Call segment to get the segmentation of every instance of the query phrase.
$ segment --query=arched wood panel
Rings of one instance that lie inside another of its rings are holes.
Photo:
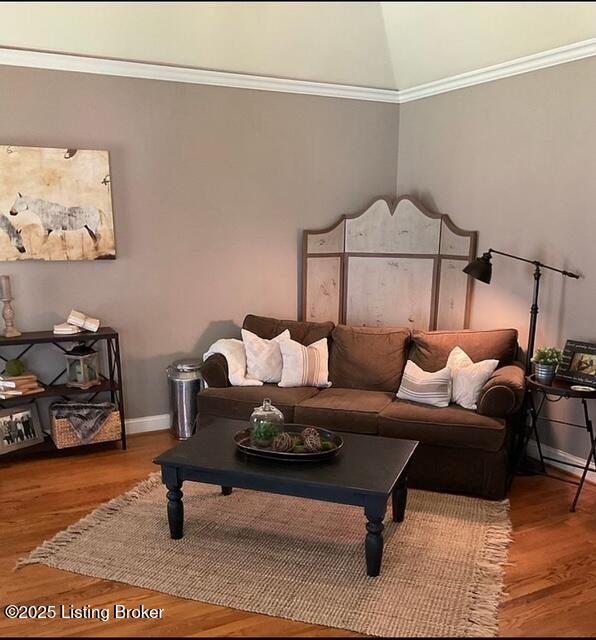
[[[343,216],[334,226],[321,230],[305,230],[303,241],[303,292],[302,319],[309,321],[332,321],[346,324],[377,326],[407,326],[425,329],[459,329],[468,327],[472,280],[461,271],[476,254],[477,232],[463,230],[456,226],[446,214],[431,212],[409,196],[403,196],[395,203],[378,198],[363,212],[350,216]]]

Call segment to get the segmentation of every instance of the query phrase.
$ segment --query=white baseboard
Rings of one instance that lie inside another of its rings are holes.
[[[543,455],[563,461],[580,465],[585,465],[585,460],[559,449],[557,449],[541,443]],[[582,473],[581,469],[563,464],[560,464],[547,459],[546,463],[551,466],[564,471],[575,476],[580,477]],[[530,440],[528,444],[528,452],[534,459],[539,459],[538,449],[535,440]],[[589,471],[585,479],[596,484],[596,473]]]
[[[158,415],[148,416],[126,419],[125,421],[127,434],[134,434],[169,429],[170,425],[170,421],[169,414],[162,414]]]

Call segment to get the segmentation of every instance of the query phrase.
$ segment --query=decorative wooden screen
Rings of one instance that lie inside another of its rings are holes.
[[[460,230],[446,214],[430,212],[410,197],[404,195],[394,206],[386,199],[378,199],[362,213],[343,217],[332,227],[319,231],[305,231],[303,241],[303,291],[302,318],[308,321],[330,321],[352,325],[385,326],[407,326],[425,329],[459,329],[468,327],[472,280],[462,270],[466,263],[476,256],[477,232]]]

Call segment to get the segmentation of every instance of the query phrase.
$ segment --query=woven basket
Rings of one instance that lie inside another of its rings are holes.
[[[72,426],[68,418],[55,418],[50,407],[50,418],[51,436],[55,446],[59,449],[67,448],[81,445],[82,443],[77,432]],[[120,415],[119,411],[115,410],[110,414],[101,427],[92,439],[84,444],[93,444],[103,442],[118,440],[121,438],[121,430]]]

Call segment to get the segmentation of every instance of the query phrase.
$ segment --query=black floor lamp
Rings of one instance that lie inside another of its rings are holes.
[[[531,370],[531,361],[534,351],[537,322],[537,318],[539,310],[538,303],[540,281],[542,274],[541,269],[545,269],[557,272],[565,276],[576,279],[580,277],[579,275],[568,271],[556,268],[542,263],[536,260],[532,260],[496,250],[491,248],[481,256],[468,264],[463,270],[467,274],[476,279],[489,285],[492,277],[492,267],[491,260],[492,254],[497,254],[534,265],[534,280],[533,297],[530,312],[530,321],[525,365],[527,375]]]

